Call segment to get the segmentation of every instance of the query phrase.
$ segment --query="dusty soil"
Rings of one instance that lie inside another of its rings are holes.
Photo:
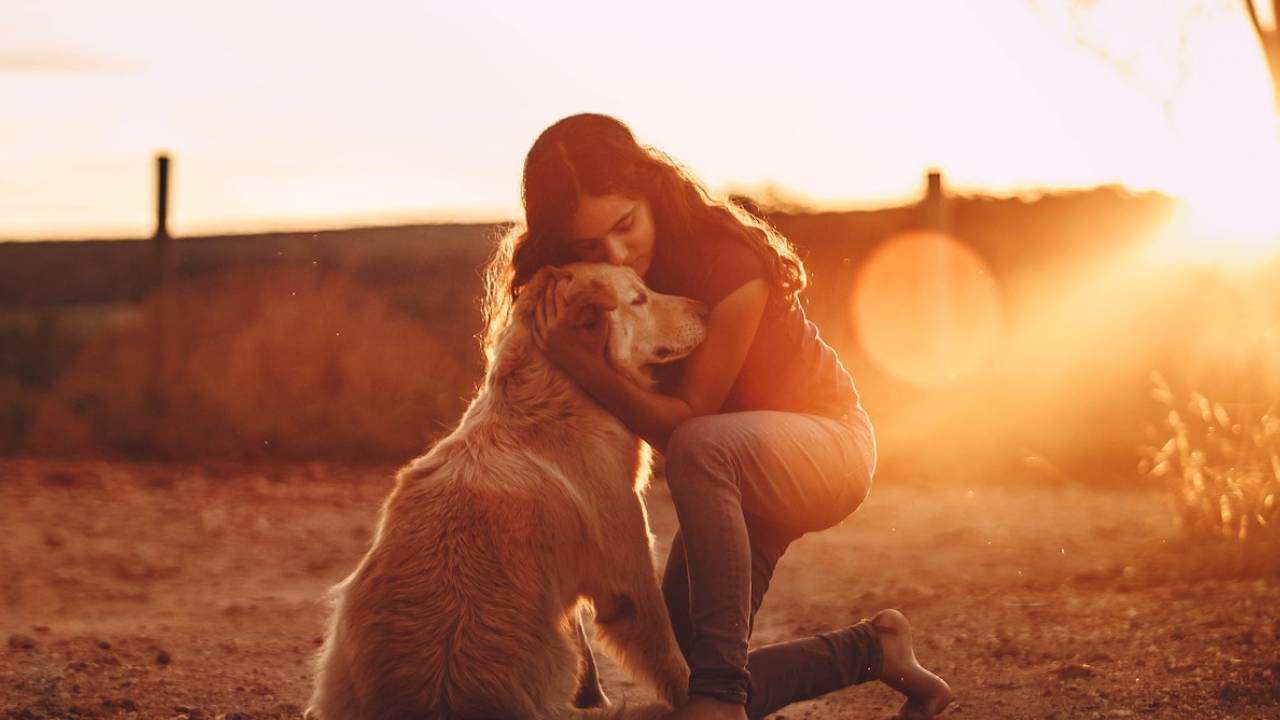
[[[961,718],[1280,718],[1280,575],[1219,550],[1198,548],[1179,539],[1161,493],[1105,491],[1077,486],[939,486],[881,478],[864,508],[840,527],[800,540],[785,556],[757,624],[757,642],[769,642],[841,626],[889,606],[901,608],[915,623],[919,658],[950,681],[958,699],[945,715]],[[346,574],[365,549],[394,468],[343,468],[327,466],[201,466],[2,460],[0,478],[0,717],[295,718],[308,697],[310,661],[318,643],[325,611],[320,599],[326,588]],[[874,682],[786,709],[778,718],[884,718],[897,709],[895,693]],[[669,500],[658,485],[649,496],[654,527],[663,552],[675,524]],[[615,700],[648,695],[608,666],[605,685]]]

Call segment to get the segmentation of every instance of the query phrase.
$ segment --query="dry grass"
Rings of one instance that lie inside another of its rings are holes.
[[[357,285],[343,274],[288,267],[250,267],[232,272],[209,274],[175,287],[136,308],[121,313],[76,356],[35,410],[25,450],[35,454],[240,459],[321,457],[355,460],[410,456],[456,420],[469,393],[471,370],[428,325],[404,314],[384,298]]]
[[[1151,475],[1168,481],[1174,493],[1175,503],[1184,530],[1194,538],[1215,538],[1266,548],[1280,548],[1280,416],[1275,405],[1215,402],[1195,391],[1181,402],[1163,376],[1153,372],[1153,397],[1168,409],[1162,429],[1164,444],[1145,448],[1142,470]]]

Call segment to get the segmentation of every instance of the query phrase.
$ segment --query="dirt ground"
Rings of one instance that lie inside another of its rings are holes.
[[[1179,541],[1164,496],[1151,491],[1106,491],[1079,486],[936,486],[881,477],[864,507],[842,526],[801,540],[785,555],[758,621],[756,642],[770,642],[845,625],[887,606],[902,609],[916,626],[918,656],[950,682],[958,698],[945,715],[960,718],[1280,718],[1280,573],[1244,567],[1231,555]],[[346,468],[327,466],[188,466],[0,459],[0,718],[297,718],[309,694],[310,665],[326,614],[320,596],[351,569],[367,545],[394,468]],[[885,718],[900,704],[892,691],[874,682],[786,709],[779,718]],[[649,493],[653,525],[663,554],[675,523],[669,499],[660,484]],[[608,665],[605,686],[615,701],[648,696]]]

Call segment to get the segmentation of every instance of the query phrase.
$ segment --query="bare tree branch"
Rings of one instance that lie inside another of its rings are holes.
[[[1250,19],[1253,23],[1253,28],[1258,34],[1258,40],[1262,45],[1262,53],[1266,55],[1267,61],[1267,68],[1271,73],[1271,95],[1275,102],[1276,114],[1280,114],[1280,0],[1271,0],[1271,19],[1272,27],[1263,26],[1262,21],[1258,16],[1258,9],[1253,4],[1255,0],[1244,0],[1244,5],[1248,10]]]
[[[1242,0],[1263,50],[1272,83],[1273,97],[1276,112],[1280,115],[1280,0],[1272,0],[1272,27],[1267,27],[1262,24],[1255,2],[1264,0]]]
[[[1050,6],[1056,5],[1064,9],[1063,21],[1071,41],[1117,71],[1118,75],[1159,104],[1166,118],[1171,121],[1175,104],[1184,92],[1192,73],[1187,49],[1191,28],[1196,18],[1209,13],[1209,7],[1193,3],[1168,37],[1172,42],[1171,47],[1165,47],[1165,62],[1173,71],[1166,83],[1152,78],[1149,72],[1149,56],[1143,56],[1140,50],[1116,46],[1097,36],[1090,24],[1099,7],[1091,0],[1026,0],[1029,4],[1048,20],[1051,16]]]
[[[1114,68],[1120,75],[1160,103],[1167,117],[1171,117],[1174,104],[1182,93],[1190,75],[1189,59],[1186,51],[1190,32],[1196,21],[1217,12],[1238,12],[1239,3],[1243,5],[1263,52],[1272,87],[1275,112],[1280,117],[1280,0],[1200,0],[1185,3],[1185,15],[1176,26],[1165,29],[1172,48],[1166,48],[1165,60],[1174,71],[1168,83],[1153,82],[1151,78],[1142,76],[1142,58],[1118,52],[1108,45],[1105,38],[1096,37],[1085,20],[1098,6],[1095,0],[1026,0],[1029,4],[1047,18],[1050,14],[1049,6],[1064,8],[1059,21],[1065,24],[1071,40]],[[1271,23],[1265,25],[1259,11],[1260,4],[1269,2],[1272,10]]]
[[[1266,32],[1262,26],[1253,0],[1241,0],[1257,34],[1260,38],[1265,36]]]

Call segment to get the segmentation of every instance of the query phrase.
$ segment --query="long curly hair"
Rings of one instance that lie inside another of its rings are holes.
[[[492,361],[495,345],[509,321],[515,298],[538,270],[547,265],[561,265],[575,260],[565,240],[567,227],[577,209],[579,197],[614,194],[646,199],[652,209],[656,237],[672,240],[672,247],[695,242],[700,235],[712,233],[735,238],[757,252],[767,267],[772,288],[769,307],[789,307],[808,283],[804,268],[790,242],[767,223],[737,205],[711,198],[705,188],[685,169],[661,151],[639,143],[628,126],[608,115],[587,113],[566,117],[541,132],[526,156],[522,179],[523,221],[504,231],[498,240],[496,249],[485,269],[484,332],[482,343],[487,361]]]

